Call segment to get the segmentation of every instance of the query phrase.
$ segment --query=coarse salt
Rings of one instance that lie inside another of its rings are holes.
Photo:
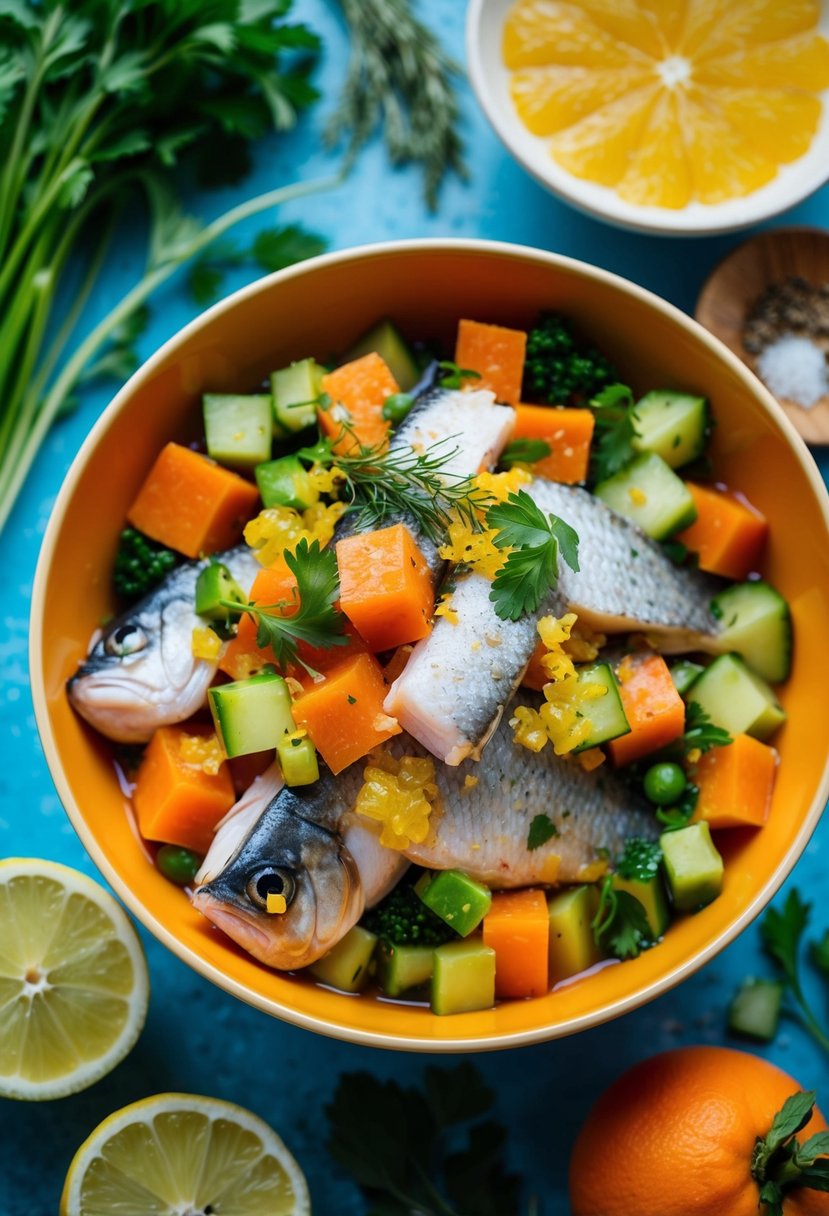
[[[773,341],[763,349],[757,358],[757,371],[767,386],[776,396],[785,398],[807,408],[814,406],[821,398],[829,393],[829,378],[825,354],[821,348],[808,338],[789,333]]]

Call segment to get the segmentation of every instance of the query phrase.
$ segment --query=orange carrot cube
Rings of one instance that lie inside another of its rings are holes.
[[[322,681],[313,684],[293,703],[293,716],[298,726],[304,727],[332,773],[336,774],[380,744],[402,731],[397,720],[384,712],[383,703],[388,691],[380,665],[372,655],[358,654],[330,668]]]
[[[227,549],[239,541],[244,525],[252,515],[259,501],[259,493],[254,485],[202,455],[172,441],[162,449],[127,514],[128,521],[136,528],[158,542],[191,558]]]
[[[404,523],[370,532],[351,536],[338,542],[336,548],[340,585],[340,606],[371,650],[377,652],[391,649],[405,643],[417,641],[428,635],[434,603],[433,578],[423,555]]]
[[[594,413],[591,409],[561,408],[519,404],[516,408],[516,424],[513,438],[539,439],[545,441],[551,448],[550,454],[532,465],[534,474],[556,482],[575,484],[586,480],[595,421]]]
[[[210,846],[216,826],[236,800],[233,782],[227,763],[220,760],[221,748],[212,729],[193,726],[162,726],[156,730],[145,752],[138,771],[133,801],[141,835],[147,840],[179,845],[204,856]],[[215,766],[218,760],[217,772],[205,771]]]
[[[687,482],[698,516],[692,524],[675,538],[698,555],[699,565],[702,570],[740,581],[758,567],[768,532],[768,525],[764,516],[748,503],[727,492]]]
[[[675,687],[665,660],[659,655],[629,655],[622,659],[617,672],[622,705],[630,727],[630,733],[609,742],[607,746],[611,757],[616,765],[628,764],[664,747],[684,732],[685,710],[683,701]]]
[[[771,802],[778,760],[775,749],[746,734],[737,734],[730,745],[713,748],[699,759],[693,779],[700,791],[693,819],[705,821],[714,829],[746,826],[759,827],[766,823]]]
[[[332,438],[340,435],[344,421],[354,433],[354,439],[346,435],[334,445],[334,450],[340,454],[355,450],[361,445],[369,447],[385,445],[391,423],[383,417],[383,407],[388,397],[400,391],[394,376],[380,355],[372,352],[327,373],[322,380],[323,391],[329,396],[331,404],[324,410],[318,410],[319,423],[323,431]]]
[[[492,391],[498,401],[516,405],[520,398],[526,347],[527,336],[525,332],[462,318],[459,323],[455,354],[455,361],[460,368],[479,372],[481,378],[465,382],[465,388],[485,388]]]
[[[497,996],[507,998],[537,997],[549,989],[549,918],[546,898],[543,892],[537,889],[522,890],[493,893],[491,907],[483,922],[483,942],[495,951],[496,959],[495,992]]]

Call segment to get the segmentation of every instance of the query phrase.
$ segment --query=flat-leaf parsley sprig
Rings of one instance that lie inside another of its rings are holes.
[[[494,530],[493,542],[497,548],[511,550],[504,565],[495,576],[490,596],[500,619],[515,620],[538,609],[547,591],[556,586],[559,572],[559,556],[576,573],[579,569],[578,552],[579,538],[574,529],[563,520],[553,514],[545,515],[525,490],[510,493],[505,502],[494,504],[485,511],[486,526]]]
[[[622,384],[612,384],[600,391],[588,402],[595,416],[595,441],[592,447],[590,467],[591,480],[595,483],[602,481],[619,471],[635,456],[633,441],[637,435],[633,415],[634,398],[630,388]]]

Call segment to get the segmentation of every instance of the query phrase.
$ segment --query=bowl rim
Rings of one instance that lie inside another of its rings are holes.
[[[610,225],[636,232],[668,237],[687,238],[712,236],[742,230],[776,217],[796,206],[826,184],[829,177],[829,159],[822,169],[818,161],[812,175],[792,176],[788,188],[781,188],[777,197],[772,196],[765,207],[754,201],[768,188],[780,184],[777,178],[747,195],[709,206],[708,211],[687,215],[687,207],[676,210],[652,207],[637,208],[648,216],[637,220],[635,205],[627,205],[608,189],[605,204],[592,200],[588,195],[594,183],[586,182],[562,169],[560,176],[549,168],[545,173],[542,161],[517,142],[503,107],[498,104],[490,77],[485,68],[483,58],[484,39],[490,35],[484,31],[485,20],[492,24],[493,20],[489,10],[496,0],[469,0],[466,21],[466,46],[468,75],[480,107],[507,152],[543,187],[581,212]],[[716,218],[723,208],[731,208],[740,203],[740,212],[727,218]],[[829,123],[829,93],[825,92],[823,123]],[[820,132],[816,132],[809,150],[813,147]],[[790,166],[780,165],[781,170]]]
[[[769,903],[803,853],[829,798],[829,754],[824,763],[823,774],[790,850],[782,856],[765,884],[739,916],[701,949],[640,990],[593,1012],[556,1024],[474,1038],[435,1038],[361,1029],[297,1011],[283,1001],[255,994],[177,939],[120,877],[101,851],[65,775],[51,725],[41,661],[47,579],[64,509],[82,478],[93,451],[132,396],[136,385],[152,376],[157,366],[200,329],[243,301],[269,291],[272,284],[286,282],[326,266],[378,257],[447,251],[526,260],[552,268],[560,268],[623,291],[660,312],[704,344],[742,380],[765,412],[772,415],[790,444],[829,528],[829,494],[806,444],[761,381],[720,340],[676,306],[622,276],[570,256],[516,244],[482,239],[445,237],[382,241],[331,252],[263,277],[220,300],[173,334],[133,373],[96,420],[69,467],[51,511],[39,553],[33,584],[29,629],[30,682],[35,718],[45,759],[65,812],[95,866],[136,919],[179,959],[221,989],[271,1016],[326,1036],[373,1047],[439,1054],[508,1049],[557,1039],[608,1022],[651,1001],[692,975],[734,940]]]

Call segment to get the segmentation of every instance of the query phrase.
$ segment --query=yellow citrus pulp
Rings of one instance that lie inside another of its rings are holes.
[[[132,1104],[112,1114],[96,1128],[74,1156],[65,1181],[60,1210],[62,1216],[205,1216],[308,1216],[311,1210],[307,1186],[298,1164],[274,1131],[254,1114],[229,1102],[195,1095],[170,1093],[157,1095]]]
[[[829,44],[818,32],[820,0],[572,0],[516,0],[504,27],[503,52],[517,113],[530,132],[546,139],[554,161],[574,176],[615,189],[619,196],[632,204],[678,209],[694,200],[711,205],[751,193],[774,179],[780,167],[807,152],[820,122],[823,104],[817,94],[829,86]]]

